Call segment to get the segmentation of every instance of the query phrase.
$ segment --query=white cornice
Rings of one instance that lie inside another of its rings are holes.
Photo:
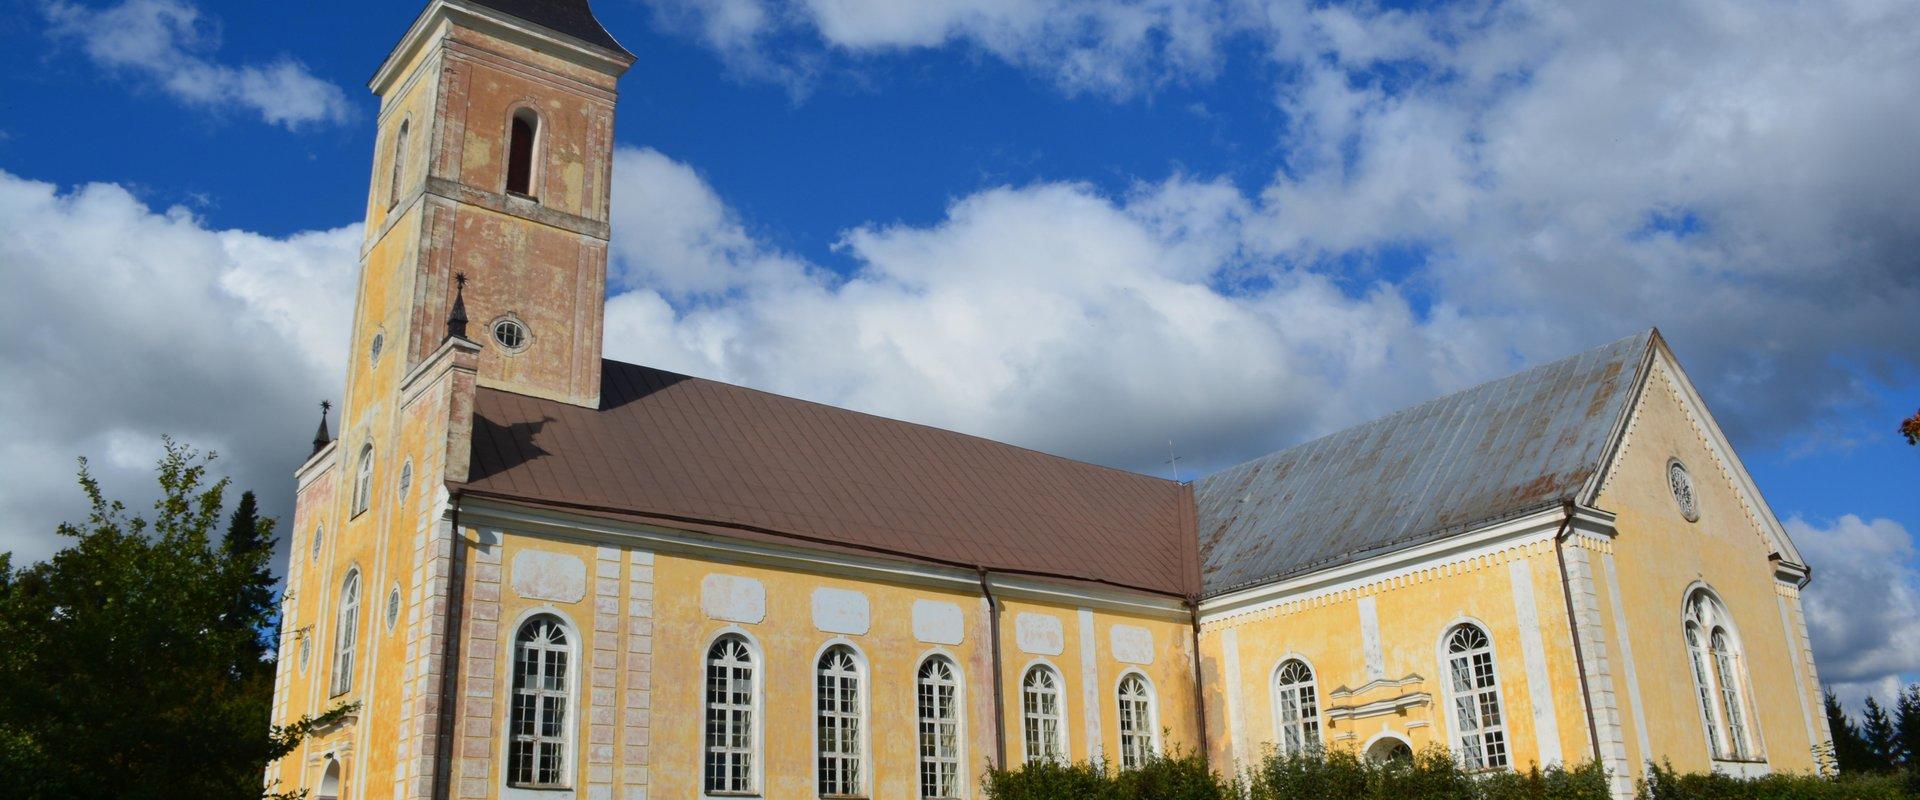
[[[1453,562],[1460,561],[1555,537],[1567,517],[1563,507],[1555,506],[1528,515],[1409,548],[1204,600],[1200,606],[1202,624],[1218,619],[1259,611],[1283,604],[1361,587]],[[1575,506],[1571,536],[1584,536],[1608,542],[1613,538],[1615,515],[1601,510]]]
[[[338,448],[338,439],[336,438],[310,456],[295,472],[297,490],[303,489],[314,479],[332,467],[334,462],[334,456]]]
[[[398,78],[397,72],[434,38],[443,23],[455,24],[481,31],[511,42],[560,57],[617,78],[632,65],[632,58],[570,36],[508,16],[462,0],[433,0],[418,17],[370,80],[368,87],[377,94],[384,95],[388,86]]]
[[[865,580],[925,586],[974,594],[980,590],[980,576],[975,570],[895,559],[826,552],[803,547],[777,545],[646,524],[622,522],[544,509],[535,509],[491,498],[467,496],[460,501],[461,524],[508,529],[515,532],[609,544],[626,545],[724,563],[740,563]],[[988,583],[997,598],[1091,608],[1184,621],[1190,614],[1183,602],[1174,598],[1114,588],[1091,587],[1021,575],[989,572]]]
[[[478,352],[481,346],[467,339],[448,337],[435,352],[424,359],[412,369],[401,379],[400,385],[401,407],[410,406],[421,390],[432,383],[423,379],[430,375],[436,375],[452,364],[454,351]]]

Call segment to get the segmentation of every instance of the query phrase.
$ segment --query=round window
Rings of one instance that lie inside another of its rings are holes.
[[[492,334],[497,343],[509,350],[518,350],[526,346],[528,338],[526,328],[519,322],[512,319],[503,319],[494,323],[492,327]]]
[[[1695,494],[1688,471],[1678,459],[1669,461],[1668,470],[1668,479],[1672,493],[1684,517],[1690,521],[1697,521],[1699,516]]]
[[[391,588],[387,599],[386,616],[386,627],[390,632],[396,624],[399,612],[400,600],[400,588],[396,585]]]

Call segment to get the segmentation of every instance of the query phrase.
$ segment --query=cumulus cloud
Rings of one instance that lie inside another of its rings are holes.
[[[264,121],[292,129],[311,123],[340,122],[351,118],[351,106],[341,88],[312,74],[304,65],[288,56],[269,63],[233,66],[216,62],[209,55],[219,47],[217,24],[203,15],[197,6],[185,0],[128,0],[101,9],[55,0],[44,7],[50,35],[59,41],[75,43],[95,65],[114,72],[136,76],[183,103],[201,108],[218,109],[237,106],[259,114]]]
[[[1848,514],[1823,527],[1794,516],[1785,523],[1790,535],[1816,569],[1816,578],[1804,595],[1805,609],[1822,679],[1855,708],[1869,692],[1885,703],[1897,688],[1920,678],[1920,629],[1913,621],[1920,618],[1920,555],[1911,532],[1896,521],[1882,518],[1869,521]]]
[[[58,522],[77,519],[85,505],[72,481],[76,456],[87,455],[113,495],[133,499],[151,493],[151,470],[163,434],[221,453],[220,468],[262,492],[272,514],[290,511],[290,473],[304,458],[320,398],[336,396],[343,369],[360,232],[358,225],[279,238],[210,229],[184,209],[153,210],[117,185],[88,185],[63,194],[57,187],[0,172],[0,260],[9,288],[0,294],[0,361],[0,416],[10,423],[0,456],[10,466],[0,496],[0,548],[25,561],[44,557],[60,544],[51,533]]]

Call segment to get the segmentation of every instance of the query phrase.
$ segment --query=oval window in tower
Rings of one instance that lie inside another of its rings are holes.
[[[529,344],[530,337],[524,324],[516,319],[509,317],[504,317],[494,322],[491,327],[492,336],[497,344],[508,351],[515,352],[522,350]]]

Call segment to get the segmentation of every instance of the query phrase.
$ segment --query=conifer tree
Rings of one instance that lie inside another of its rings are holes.
[[[333,723],[352,708],[344,707],[279,728],[270,727],[273,666],[260,634],[272,625],[271,595],[257,602],[271,543],[271,522],[250,511],[235,521],[230,540],[217,541],[228,481],[208,481],[206,456],[169,441],[158,467],[162,497],[149,517],[129,515],[121,503],[108,500],[82,461],[78,480],[92,506],[86,523],[59,526],[68,545],[46,561],[14,569],[9,556],[0,557],[0,694],[0,796],[21,800],[89,798],[259,800],[264,767],[294,749],[315,727]]]
[[[1895,727],[1892,720],[1875,698],[1869,696],[1866,700],[1860,734],[1865,743],[1874,770],[1889,771],[1895,767],[1898,754],[1898,743]]]
[[[1900,695],[1895,709],[1894,720],[1897,740],[1903,764],[1909,769],[1920,770],[1920,682],[1907,687]]]
[[[1828,689],[1824,694],[1825,708],[1829,729],[1833,742],[1833,754],[1835,765],[1840,772],[1850,774],[1873,771],[1875,767],[1867,746],[1857,726],[1846,713],[1832,690]]]
[[[271,558],[276,540],[273,535],[275,520],[259,517],[255,493],[245,490],[236,506],[222,540],[222,550],[231,566],[233,605],[227,616],[227,624],[254,632],[255,647],[241,651],[242,662],[235,665],[238,670],[257,669],[264,662],[268,668],[266,674],[271,676],[271,662],[266,659],[278,636],[278,617],[274,602],[275,579],[271,570]]]

